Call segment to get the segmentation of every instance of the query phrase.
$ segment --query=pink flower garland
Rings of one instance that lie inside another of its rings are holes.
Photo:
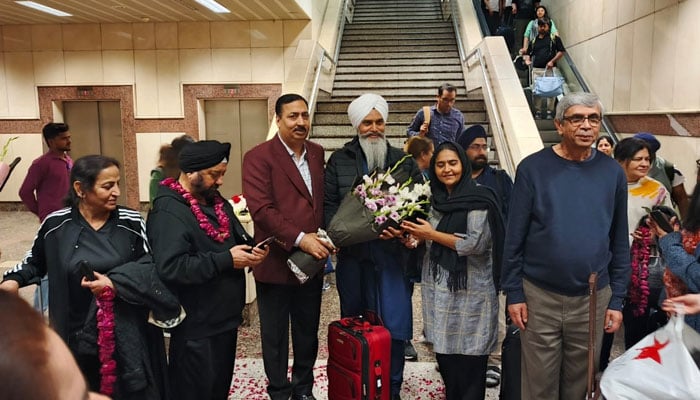
[[[700,241],[700,231],[695,232],[691,232],[685,229],[681,230],[682,243],[684,248],[688,254],[694,254],[695,250],[698,245]]]
[[[96,299],[97,307],[97,320],[98,336],[97,343],[99,348],[99,352],[98,356],[101,363],[100,373],[101,377],[100,393],[111,396],[114,390],[114,385],[117,379],[116,374],[116,362],[113,358],[115,347],[114,329],[115,325],[113,308],[114,304],[115,293],[113,289],[109,287],[105,287]]]
[[[211,238],[216,242],[223,243],[226,239],[230,237],[229,226],[229,219],[224,210],[224,204],[221,196],[216,196],[214,202],[214,208],[219,228],[215,228],[203,212],[202,212],[197,200],[187,191],[182,186],[178,181],[173,178],[167,178],[160,183],[160,185],[166,186],[181,195],[188,203],[192,212],[197,220],[201,229]]]
[[[648,281],[649,271],[649,261],[651,241],[651,230],[647,227],[640,227],[639,230],[642,236],[641,240],[635,239],[633,240],[631,252],[631,265],[632,269],[631,282],[629,293],[630,299],[630,303],[634,305],[633,314],[636,317],[644,315],[648,304],[648,297],[650,293]]]

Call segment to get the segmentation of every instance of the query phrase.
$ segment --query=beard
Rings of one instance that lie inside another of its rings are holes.
[[[205,186],[203,177],[197,172],[195,179],[191,181],[191,186],[192,194],[205,200],[207,204],[213,204],[216,197],[219,194],[218,189],[218,185],[214,184],[208,187]]]
[[[480,157],[473,160],[470,160],[470,165],[471,163],[472,170],[476,171],[483,170],[488,164],[488,160],[485,158]]]
[[[387,152],[387,143],[386,138],[382,135],[381,139],[373,139],[371,140],[366,136],[359,135],[359,142],[367,161],[368,171],[372,171],[376,168],[381,169],[385,169],[385,164]]]

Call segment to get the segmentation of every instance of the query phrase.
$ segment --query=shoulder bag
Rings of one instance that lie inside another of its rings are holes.
[[[536,77],[534,81],[533,95],[540,97],[556,97],[563,94],[563,88],[564,78],[560,76],[555,76],[553,69],[547,68],[545,70],[544,76]],[[551,71],[551,76],[547,76],[547,71]]]

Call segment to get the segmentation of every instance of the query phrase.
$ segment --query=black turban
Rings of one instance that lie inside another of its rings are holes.
[[[463,131],[456,141],[465,151],[476,138],[487,138],[487,134],[483,126],[479,125],[473,125]]]
[[[186,144],[181,151],[179,157],[179,165],[182,172],[188,173],[203,170],[215,166],[222,162],[228,162],[231,145],[230,143],[224,143],[214,140],[205,140]]]

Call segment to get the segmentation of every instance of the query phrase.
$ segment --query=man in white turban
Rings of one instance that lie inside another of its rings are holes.
[[[391,400],[399,399],[403,374],[405,341],[412,337],[412,310],[410,285],[404,273],[408,250],[386,234],[380,239],[341,248],[337,255],[336,282],[340,300],[342,317],[363,315],[368,309],[378,313],[392,337],[391,354]],[[350,103],[348,113],[351,124],[358,131],[358,136],[333,153],[328,161],[325,173],[324,214],[327,225],[337,211],[341,200],[353,189],[355,181],[374,170],[386,170],[402,159],[405,154],[401,149],[389,145],[385,137],[385,126],[388,115],[388,105],[385,99],[375,94],[364,94]],[[413,160],[409,158],[400,165],[403,173],[419,183],[423,181],[422,174]]]

